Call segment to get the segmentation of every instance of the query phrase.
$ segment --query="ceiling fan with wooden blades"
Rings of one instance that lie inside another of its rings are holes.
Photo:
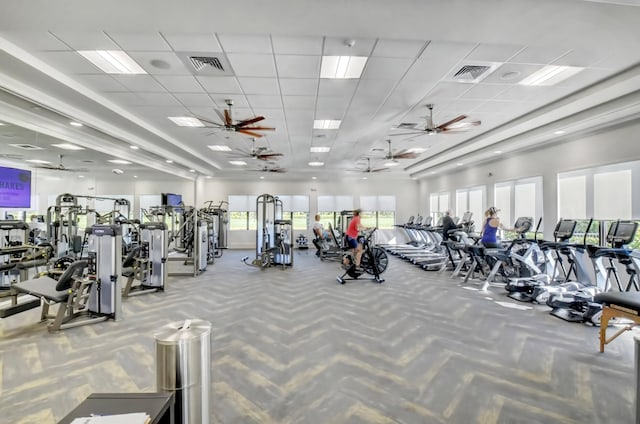
[[[256,126],[254,124],[265,119],[263,116],[258,116],[234,122],[232,115],[232,107],[234,102],[230,99],[226,99],[225,102],[229,108],[223,111],[215,110],[223,123],[215,122],[198,116],[199,120],[207,124],[208,127],[218,129],[222,131],[236,132],[258,138],[264,136],[256,131],[272,131],[276,129],[272,127]],[[215,132],[209,134],[215,134]]]
[[[367,160],[367,164],[366,168],[362,169],[358,169],[352,170],[349,172],[370,173],[375,173],[389,171],[389,167],[377,168],[373,168],[371,165],[371,158],[367,157],[365,159]]]
[[[64,155],[58,155],[59,160],[58,165],[45,164],[37,165],[36,168],[52,170],[56,171],[73,172],[87,172],[90,170],[87,168],[70,168],[66,167],[63,163]]]
[[[410,123],[402,123],[395,129],[408,129],[410,132],[389,134],[393,136],[404,136],[411,135],[413,139],[418,136],[440,134],[451,134],[463,132],[468,130],[472,127],[481,125],[481,121],[464,121],[469,117],[466,115],[460,115],[448,121],[436,126],[433,120],[433,104],[426,104],[430,114],[426,117],[427,121],[424,128],[416,128],[416,124]]]
[[[249,158],[254,159],[265,161],[269,161],[277,159],[283,155],[282,153],[278,153],[270,151],[267,147],[256,147],[255,144],[256,139],[253,136],[252,141],[252,148],[248,150],[242,149],[238,149],[238,152],[227,153],[229,155],[235,157]]]
[[[392,151],[391,144],[391,140],[387,138],[388,147],[388,151],[384,159],[390,160],[409,159],[415,159],[419,156],[417,153],[411,150],[404,149],[398,152],[394,153]]]
[[[286,173],[287,171],[286,169],[275,166],[272,166],[266,165],[260,168],[252,170],[258,172],[279,173]]]

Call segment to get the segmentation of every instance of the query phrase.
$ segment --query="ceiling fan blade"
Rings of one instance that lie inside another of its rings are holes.
[[[232,120],[230,112],[228,109],[225,109],[224,112],[224,121],[226,126],[232,126]]]
[[[256,116],[256,117],[248,119],[241,121],[236,124],[236,127],[240,127],[248,125],[261,121],[265,119],[263,116]]]
[[[215,110],[215,111],[218,116],[223,123],[225,123],[226,122],[225,115],[220,110],[216,109]],[[221,124],[223,125],[225,124]]]
[[[444,132],[463,132],[474,126],[478,126],[481,125],[481,121],[471,121],[469,122],[459,122],[442,130]]]
[[[245,129],[237,129],[236,131],[243,134],[251,136],[257,138],[261,137],[264,135]]]
[[[371,169],[370,172],[377,172],[375,173],[380,172],[389,171],[389,168],[380,168],[376,169]]]
[[[211,125],[215,127],[221,127],[224,125],[199,116],[196,116],[197,119],[207,124]]]
[[[418,155],[414,152],[400,152],[400,153],[393,155],[393,159],[414,159],[418,157]]]
[[[388,136],[397,136],[416,135],[423,135],[428,132],[424,130],[416,130],[416,131],[405,133],[388,134],[390,135]]]
[[[237,128],[240,130],[258,130],[262,131],[271,130],[275,130],[275,128],[273,127],[245,127],[243,128]]]
[[[436,129],[443,131],[447,129],[450,125],[454,124],[467,118],[467,116],[465,115],[461,115],[448,121],[436,127]]]
[[[268,172],[281,173],[285,173],[287,172],[286,169],[280,168],[275,168],[273,169],[269,169]]]
[[[267,161],[273,158],[274,158],[282,156],[284,155],[280,153],[266,153],[262,154],[258,154],[256,155],[258,159]]]

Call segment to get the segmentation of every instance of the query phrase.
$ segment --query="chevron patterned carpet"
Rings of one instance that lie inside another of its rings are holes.
[[[463,288],[460,281],[439,273],[423,271],[392,257],[383,284],[363,280],[337,285],[338,264],[319,261],[311,251],[297,251],[292,269],[251,269],[239,260],[248,252],[229,251],[198,278],[170,278],[166,291],[122,300],[125,319],[70,329],[57,334],[48,334],[35,309],[0,321],[0,422],[50,424],[62,418],[93,392],[142,392],[155,391],[155,375],[153,330],[169,322],[191,318],[203,319],[212,323],[211,392],[211,422],[222,423],[634,423],[633,335],[629,332],[607,347],[605,354],[598,353],[598,329],[580,324],[571,324],[549,316],[545,307],[516,310],[498,287],[489,294],[475,291],[472,283]]]

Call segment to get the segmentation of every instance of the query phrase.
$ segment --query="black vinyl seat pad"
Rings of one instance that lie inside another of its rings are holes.
[[[594,300],[599,303],[606,305],[615,305],[619,306],[640,312],[640,292],[608,292],[604,293],[600,293],[595,296]]]
[[[18,292],[26,293],[31,295],[60,303],[66,301],[68,297],[68,290],[58,291],[56,290],[56,286],[59,282],[49,276],[43,276],[36,279],[32,279],[17,283],[12,287]]]

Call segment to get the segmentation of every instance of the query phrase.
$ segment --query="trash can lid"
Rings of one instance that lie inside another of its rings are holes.
[[[157,342],[172,343],[177,343],[181,341],[196,339],[210,333],[211,329],[211,325],[209,322],[202,320],[187,320],[169,323],[156,331],[153,336]]]

